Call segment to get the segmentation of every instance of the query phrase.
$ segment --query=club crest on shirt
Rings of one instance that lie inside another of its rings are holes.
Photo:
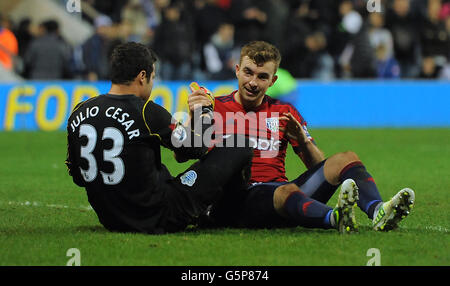
[[[274,132],[278,132],[279,130],[279,119],[277,117],[273,117],[271,118],[267,118],[265,119],[267,128],[271,131]]]
[[[193,170],[191,170],[187,172],[180,177],[181,183],[190,187],[192,187],[195,182],[197,178],[197,173]]]

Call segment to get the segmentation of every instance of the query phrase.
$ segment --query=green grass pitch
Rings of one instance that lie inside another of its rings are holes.
[[[449,239],[450,221],[450,203],[449,199],[450,183],[450,129],[316,129],[311,131],[320,148],[329,156],[340,151],[353,150],[358,154],[376,180],[383,199],[387,200],[403,187],[412,187],[416,192],[416,204],[410,216],[401,224],[399,229],[388,233],[379,233],[371,230],[369,219],[358,208],[357,217],[360,227],[359,234],[341,235],[333,230],[314,230],[301,228],[265,230],[229,229],[187,231],[182,233],[162,235],[126,234],[111,233],[103,229],[93,211],[89,209],[85,191],[74,185],[67,173],[64,163],[66,151],[66,138],[64,132],[0,132],[0,265],[48,265],[65,266],[71,257],[66,254],[70,248],[79,248],[81,265],[89,265],[228,266],[256,266],[349,265],[364,266],[373,257],[366,255],[370,248],[379,248],[381,265],[450,265]],[[305,168],[290,150],[287,161],[287,173],[289,178],[294,180]],[[163,157],[173,175],[185,169],[189,164],[176,164],[170,152],[164,152]],[[330,206],[335,206],[337,195],[328,202]]]

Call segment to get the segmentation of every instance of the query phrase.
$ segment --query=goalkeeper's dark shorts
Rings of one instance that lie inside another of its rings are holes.
[[[171,186],[166,193],[166,201],[168,205],[167,212],[163,219],[162,225],[166,232],[172,232],[181,231],[190,225],[196,225],[200,216],[205,213],[210,205],[217,203],[222,196],[224,191],[230,188],[245,189],[248,184],[251,172],[251,163],[253,154],[253,150],[249,147],[244,148],[238,147],[216,147],[205,156],[169,182]]]
[[[326,204],[336,190],[338,186],[333,186],[326,181],[323,175],[323,167],[325,160],[305,172],[291,182],[279,182],[259,183],[249,187],[244,199],[240,202],[226,198],[222,200],[227,202],[219,204],[211,211],[210,217],[210,224],[221,227],[263,228],[270,228],[293,227],[297,225],[297,223],[279,215],[276,211],[273,204],[273,196],[276,189],[284,184],[295,183],[303,193],[316,200]]]

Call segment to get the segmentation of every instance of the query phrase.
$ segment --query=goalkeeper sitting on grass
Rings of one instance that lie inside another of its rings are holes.
[[[208,148],[203,141],[197,146],[191,142],[197,137],[201,137],[212,124],[212,108],[213,104],[202,90],[195,90],[189,98],[193,104],[191,111],[192,128],[178,124],[168,111],[149,99],[154,82],[156,57],[153,52],[142,44],[126,43],[115,48],[111,56],[112,84],[109,92],[79,103],[70,115],[67,127],[68,150],[66,164],[75,184],[86,189],[88,199],[103,226],[111,231],[124,232],[138,232],[155,234],[182,231],[189,225],[195,223],[198,216],[219,199],[224,189],[241,188],[247,184],[252,153],[251,148],[216,148],[206,154]],[[191,159],[202,158],[185,171],[173,178],[161,160],[160,147],[168,148],[173,151],[177,158]],[[202,121],[203,129],[197,127]]]

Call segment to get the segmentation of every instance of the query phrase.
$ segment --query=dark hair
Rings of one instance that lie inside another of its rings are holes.
[[[41,23],[42,27],[44,27],[45,31],[49,34],[56,33],[59,31],[59,24],[56,20],[50,19],[51,20],[47,20]]]
[[[110,62],[111,72],[111,80],[113,84],[130,84],[143,69],[146,73],[147,80],[148,82],[153,71],[153,65],[157,60],[154,52],[146,46],[142,44],[133,42],[128,42],[117,46],[112,53]]]
[[[281,55],[278,49],[270,43],[262,41],[252,41],[242,47],[241,51],[240,60],[241,64],[243,57],[247,56],[258,65],[262,65],[269,61],[273,61],[276,65],[276,70],[281,62]]]

